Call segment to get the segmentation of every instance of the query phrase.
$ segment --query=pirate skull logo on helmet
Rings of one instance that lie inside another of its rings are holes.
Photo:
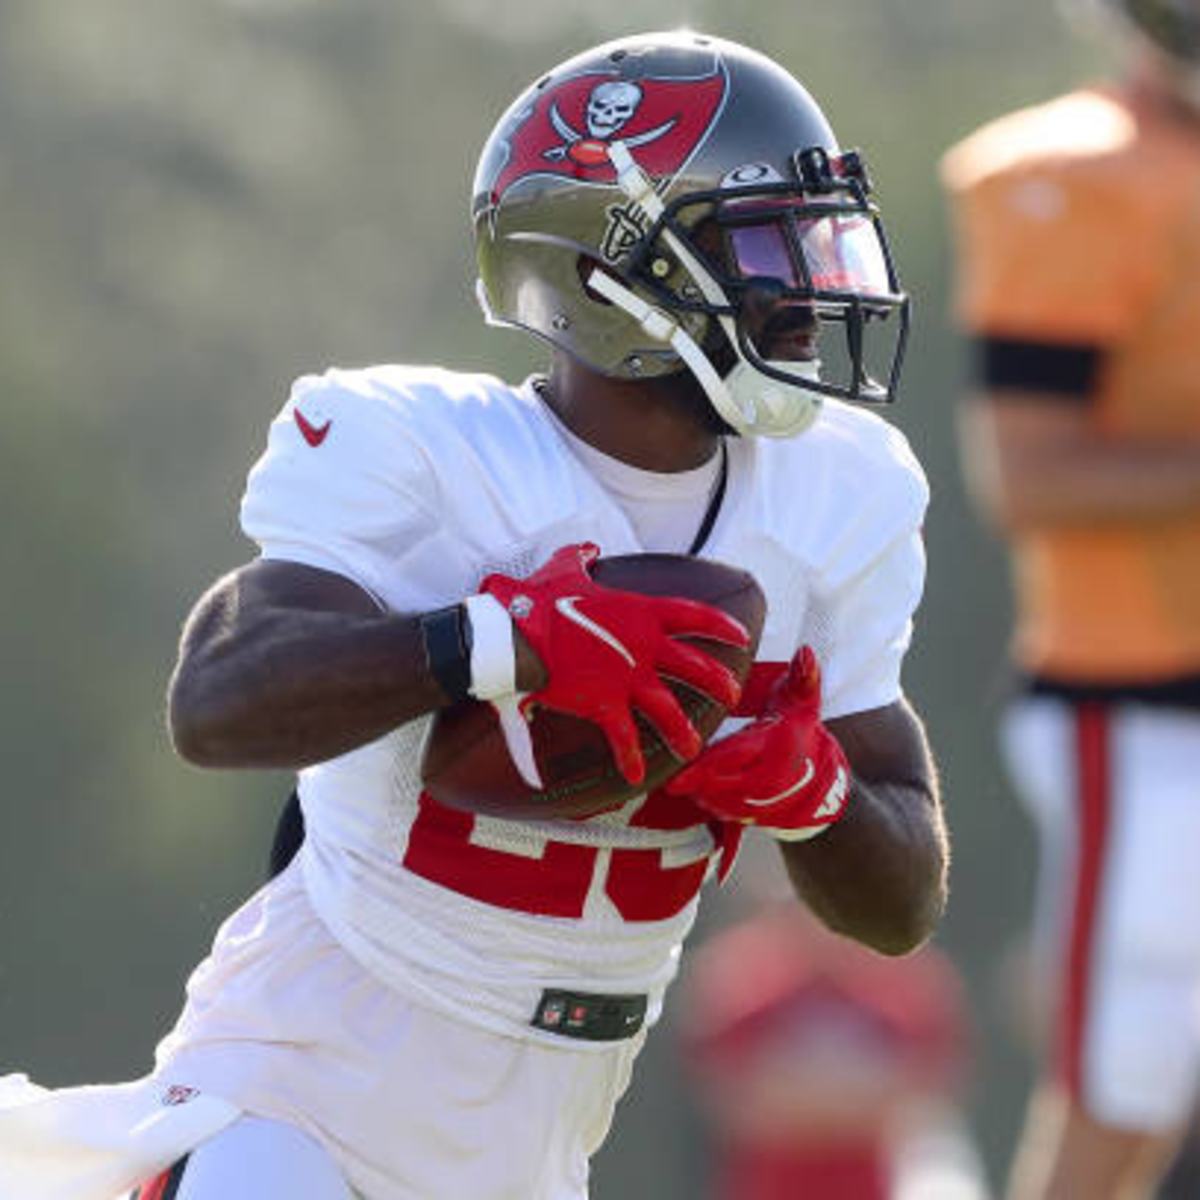
[[[643,92],[641,87],[634,83],[622,81],[600,83],[594,88],[587,104],[586,117],[588,130],[592,137],[606,139],[613,137],[625,126],[634,115],[642,99]]]

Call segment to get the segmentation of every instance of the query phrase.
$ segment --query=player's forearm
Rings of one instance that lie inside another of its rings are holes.
[[[809,841],[779,843],[790,878],[800,897],[827,927],[887,955],[900,955],[919,947],[932,933],[945,906],[947,894],[948,841],[939,805],[924,784],[877,782],[856,784],[845,816],[827,831]]]
[[[339,613],[281,610],[262,612],[227,635],[206,640],[182,654],[169,688],[168,709],[172,738],[180,755],[197,765],[217,767],[298,768],[341,755],[449,702],[430,672],[417,617],[391,615],[355,616]],[[518,641],[518,685],[536,686],[538,667],[529,650]]]
[[[1030,394],[999,393],[965,406],[960,416],[960,433],[968,485],[984,513],[1000,527],[1012,529],[1053,524],[1120,522],[1169,519],[1200,514],[1200,439],[1132,440],[1106,436],[1090,425],[1083,411]]]
[[[361,617],[343,614],[286,610],[257,614],[252,622],[225,636],[209,640],[183,653],[169,688],[168,709],[173,741],[181,756],[198,765],[229,767],[298,767],[333,757],[370,741],[446,701],[425,666],[418,624],[413,618],[384,615]]]
[[[994,509],[1001,522],[1011,528],[1051,524],[1110,522],[1117,523],[1153,519],[1158,520],[1200,513],[1200,446],[1183,445],[1157,447],[1096,445],[1067,454],[1031,455],[998,486]]]

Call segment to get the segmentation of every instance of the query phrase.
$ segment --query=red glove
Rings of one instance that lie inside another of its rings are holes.
[[[785,840],[804,840],[841,818],[849,795],[851,771],[840,745],[820,722],[820,670],[812,649],[806,646],[796,653],[786,674],[779,678],[766,700],[763,715],[737,732],[713,744],[664,786],[669,793],[686,796],[720,819],[758,826]]]
[[[632,710],[636,709],[654,725],[674,755],[690,760],[701,751],[702,739],[659,674],[677,679],[732,708],[741,690],[734,673],[714,658],[676,639],[690,636],[745,647],[750,637],[740,622],[714,607],[688,599],[649,596],[600,586],[589,576],[588,567],[600,555],[597,545],[584,543],[561,548],[539,569],[523,581],[494,573],[483,580],[481,590],[497,598],[540,658],[548,674],[548,684],[520,702],[523,713],[534,704],[579,716],[598,725],[604,731],[619,770],[630,783],[639,783],[646,773]]]

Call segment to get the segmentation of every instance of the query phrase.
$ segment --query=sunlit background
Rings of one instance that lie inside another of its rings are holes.
[[[0,0],[0,748],[6,781],[0,858],[0,1071],[22,1069],[51,1084],[141,1075],[222,915],[257,886],[286,780],[281,776],[204,774],[174,760],[163,732],[162,696],[181,619],[203,587],[253,552],[235,526],[242,481],[293,375],[330,365],[399,359],[522,375],[539,362],[537,347],[483,326],[475,309],[467,210],[474,159],[497,113],[537,73],[586,45],[621,33],[686,24],[769,50],[820,97],[844,144],[866,148],[917,317],[902,403],[894,413],[931,474],[930,583],[906,684],[928,718],[944,775],[956,846],[952,906],[939,940],[966,973],[979,1034],[969,1111],[993,1176],[999,1174],[1014,1136],[1029,1066],[1009,1016],[1004,958],[1027,913],[1034,840],[998,769],[991,722],[1001,693],[1008,596],[1001,552],[964,505],[951,431],[964,358],[947,316],[948,241],[935,164],[944,147],[990,114],[1049,95],[1095,65],[1095,50],[1071,38],[1046,0],[808,0],[655,0],[438,0],[437,4],[367,0]],[[668,1021],[651,1045],[596,1168],[595,1197],[695,1197],[705,1157]]]

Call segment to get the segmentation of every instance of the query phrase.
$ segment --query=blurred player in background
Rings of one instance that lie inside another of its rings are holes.
[[[883,959],[827,932],[788,898],[777,866],[759,857],[742,866],[732,894],[724,893],[716,910],[733,919],[705,941],[684,965],[678,1010],[681,1047],[710,1136],[709,1155],[713,1178],[704,1200],[790,1200],[809,1196],[827,1200],[986,1200],[988,1192],[981,1160],[960,1108],[969,1067],[970,1029],[961,981],[951,961],[930,945],[903,959]]]
[[[222,927],[148,1081],[125,1090],[49,1095],[11,1078],[0,1091],[0,1196],[109,1200],[114,1172],[173,1166],[141,1190],[140,1200],[346,1200],[352,1190],[369,1200],[578,1200],[648,1029],[657,1019],[705,880],[728,871],[744,828],[754,825],[780,849],[796,891],[825,924],[886,954],[905,954],[928,936],[945,901],[946,845],[931,754],[899,679],[923,582],[924,477],[897,430],[847,401],[887,402],[895,391],[908,314],[860,156],[840,149],[818,104],[784,69],[744,47],[686,32],[625,38],[559,65],[518,97],[487,140],[476,177],[473,221],[486,312],[551,343],[551,370],[520,385],[431,367],[382,366],[301,378],[273,426],[242,503],[242,526],[262,556],[214,584],[187,621],[169,701],[177,749],[201,766],[297,768],[306,834],[294,860]],[[688,763],[665,787],[587,819],[506,820],[442,806],[420,788],[419,753],[433,712],[469,697],[494,702],[519,732],[525,700],[599,725],[629,783],[644,779],[635,712]],[[600,547],[609,555],[655,551],[704,554],[748,570],[764,588],[769,615],[746,688],[688,637],[745,644],[747,631],[715,607],[601,587],[589,573]],[[737,706],[740,725],[705,749],[663,677]],[[77,1135],[64,1184],[63,1132]]]
[[[1012,652],[1022,685],[1005,718],[1002,737],[1015,782],[1034,813],[1043,846],[1034,953],[1045,1021],[1041,1076],[1012,1175],[1011,1200],[1125,1200],[1150,1194],[1191,1112],[1200,1058],[1200,576],[1200,4],[1194,0],[1110,0],[1090,14],[1111,29],[1124,66],[1119,78],[1000,118],[950,150],[943,165],[957,230],[960,317],[973,342],[975,394],[961,415],[965,471],[981,507],[1011,545],[1018,612]]]

